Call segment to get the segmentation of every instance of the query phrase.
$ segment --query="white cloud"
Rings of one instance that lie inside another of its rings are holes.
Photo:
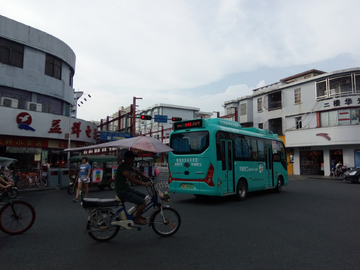
[[[81,90],[91,94],[95,98],[79,110],[79,116],[89,120],[103,118],[115,111],[120,106],[126,106],[132,103],[132,96],[143,97],[139,103],[142,109],[156,103],[169,103],[199,107],[204,111],[219,110],[224,101],[237,98],[244,92],[251,94],[245,77],[239,78],[239,85],[225,87],[210,95],[204,86],[202,90],[187,93],[186,90],[215,83],[232,74],[255,70],[260,67],[285,67],[314,63],[332,58],[345,53],[359,57],[360,37],[356,33],[356,25],[360,24],[360,19],[357,13],[360,8],[360,2],[356,0],[339,1],[331,0],[325,2],[321,0],[305,1],[265,1],[259,0],[187,1],[143,0],[121,1],[109,0],[105,2],[80,0],[76,1],[65,0],[55,7],[50,0],[3,0],[0,4],[1,14],[44,31],[61,39],[75,51],[77,58],[74,86],[76,90]],[[262,86],[266,82],[260,81],[257,87]],[[259,73],[259,79],[264,77]]]
[[[257,84],[256,88],[258,88],[262,87],[266,85],[264,80],[262,80]]]

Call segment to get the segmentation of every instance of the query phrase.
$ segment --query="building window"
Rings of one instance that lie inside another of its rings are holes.
[[[258,98],[257,101],[257,110],[258,112],[263,110],[263,109],[262,106],[263,108],[262,103],[262,98]]]
[[[269,122],[269,130],[276,134],[280,135],[284,135],[282,133],[282,118],[278,118],[276,119],[270,119]]]
[[[323,97],[327,96],[327,93],[326,89],[327,89],[326,85],[326,81],[324,80],[325,81],[317,82],[316,85],[316,93],[318,98],[321,97]]]
[[[240,104],[240,115],[246,115],[247,114],[246,111],[247,108],[245,107],[247,107],[245,102],[244,104]]]
[[[277,92],[269,94],[268,99],[268,106],[269,110],[272,110],[281,109],[282,105],[282,97],[281,92]]]
[[[301,102],[301,88],[298,88],[294,90],[294,94],[295,104],[300,104]]]
[[[358,108],[355,108],[351,109],[347,109],[331,111],[326,112],[322,112],[320,116],[321,120],[321,127],[341,126],[346,125],[354,125],[354,124],[358,125],[360,122],[360,109]]]
[[[355,93],[360,93],[360,74],[355,74]]]
[[[316,97],[319,98],[336,97],[345,96],[354,93],[360,93],[360,76],[357,74],[350,74],[345,76],[340,77],[330,78],[324,81],[316,82]]]
[[[55,78],[61,80],[62,62],[62,61],[54,56],[48,54],[46,55],[45,74],[47,75]]]
[[[334,78],[333,78],[329,80],[330,94],[331,96],[335,95],[336,96],[343,94],[352,93],[352,86],[351,79],[351,75],[342,77]]]
[[[2,38],[0,38],[0,63],[20,68],[23,68],[24,48],[24,46],[18,43]]]
[[[69,74],[69,84],[72,88],[73,84],[73,81],[74,71],[71,70]]]
[[[259,123],[258,126],[259,129],[263,129],[263,123]]]
[[[296,129],[301,129],[302,127],[302,117],[295,117],[296,127]]]

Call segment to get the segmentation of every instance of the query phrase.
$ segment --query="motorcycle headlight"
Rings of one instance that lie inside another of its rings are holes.
[[[348,174],[352,176],[355,175],[356,175],[357,171],[353,171]]]

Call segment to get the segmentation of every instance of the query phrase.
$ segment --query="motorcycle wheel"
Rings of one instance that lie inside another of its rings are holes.
[[[70,194],[73,194],[75,192],[76,186],[74,185],[69,185],[68,190],[67,188],[67,192]]]

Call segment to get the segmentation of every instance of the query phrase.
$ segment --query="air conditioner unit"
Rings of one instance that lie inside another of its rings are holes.
[[[16,99],[9,98],[5,97],[1,97],[1,106],[16,108],[18,108],[18,100]]]
[[[26,105],[27,109],[33,111],[42,111],[42,104],[33,102],[27,102]]]

